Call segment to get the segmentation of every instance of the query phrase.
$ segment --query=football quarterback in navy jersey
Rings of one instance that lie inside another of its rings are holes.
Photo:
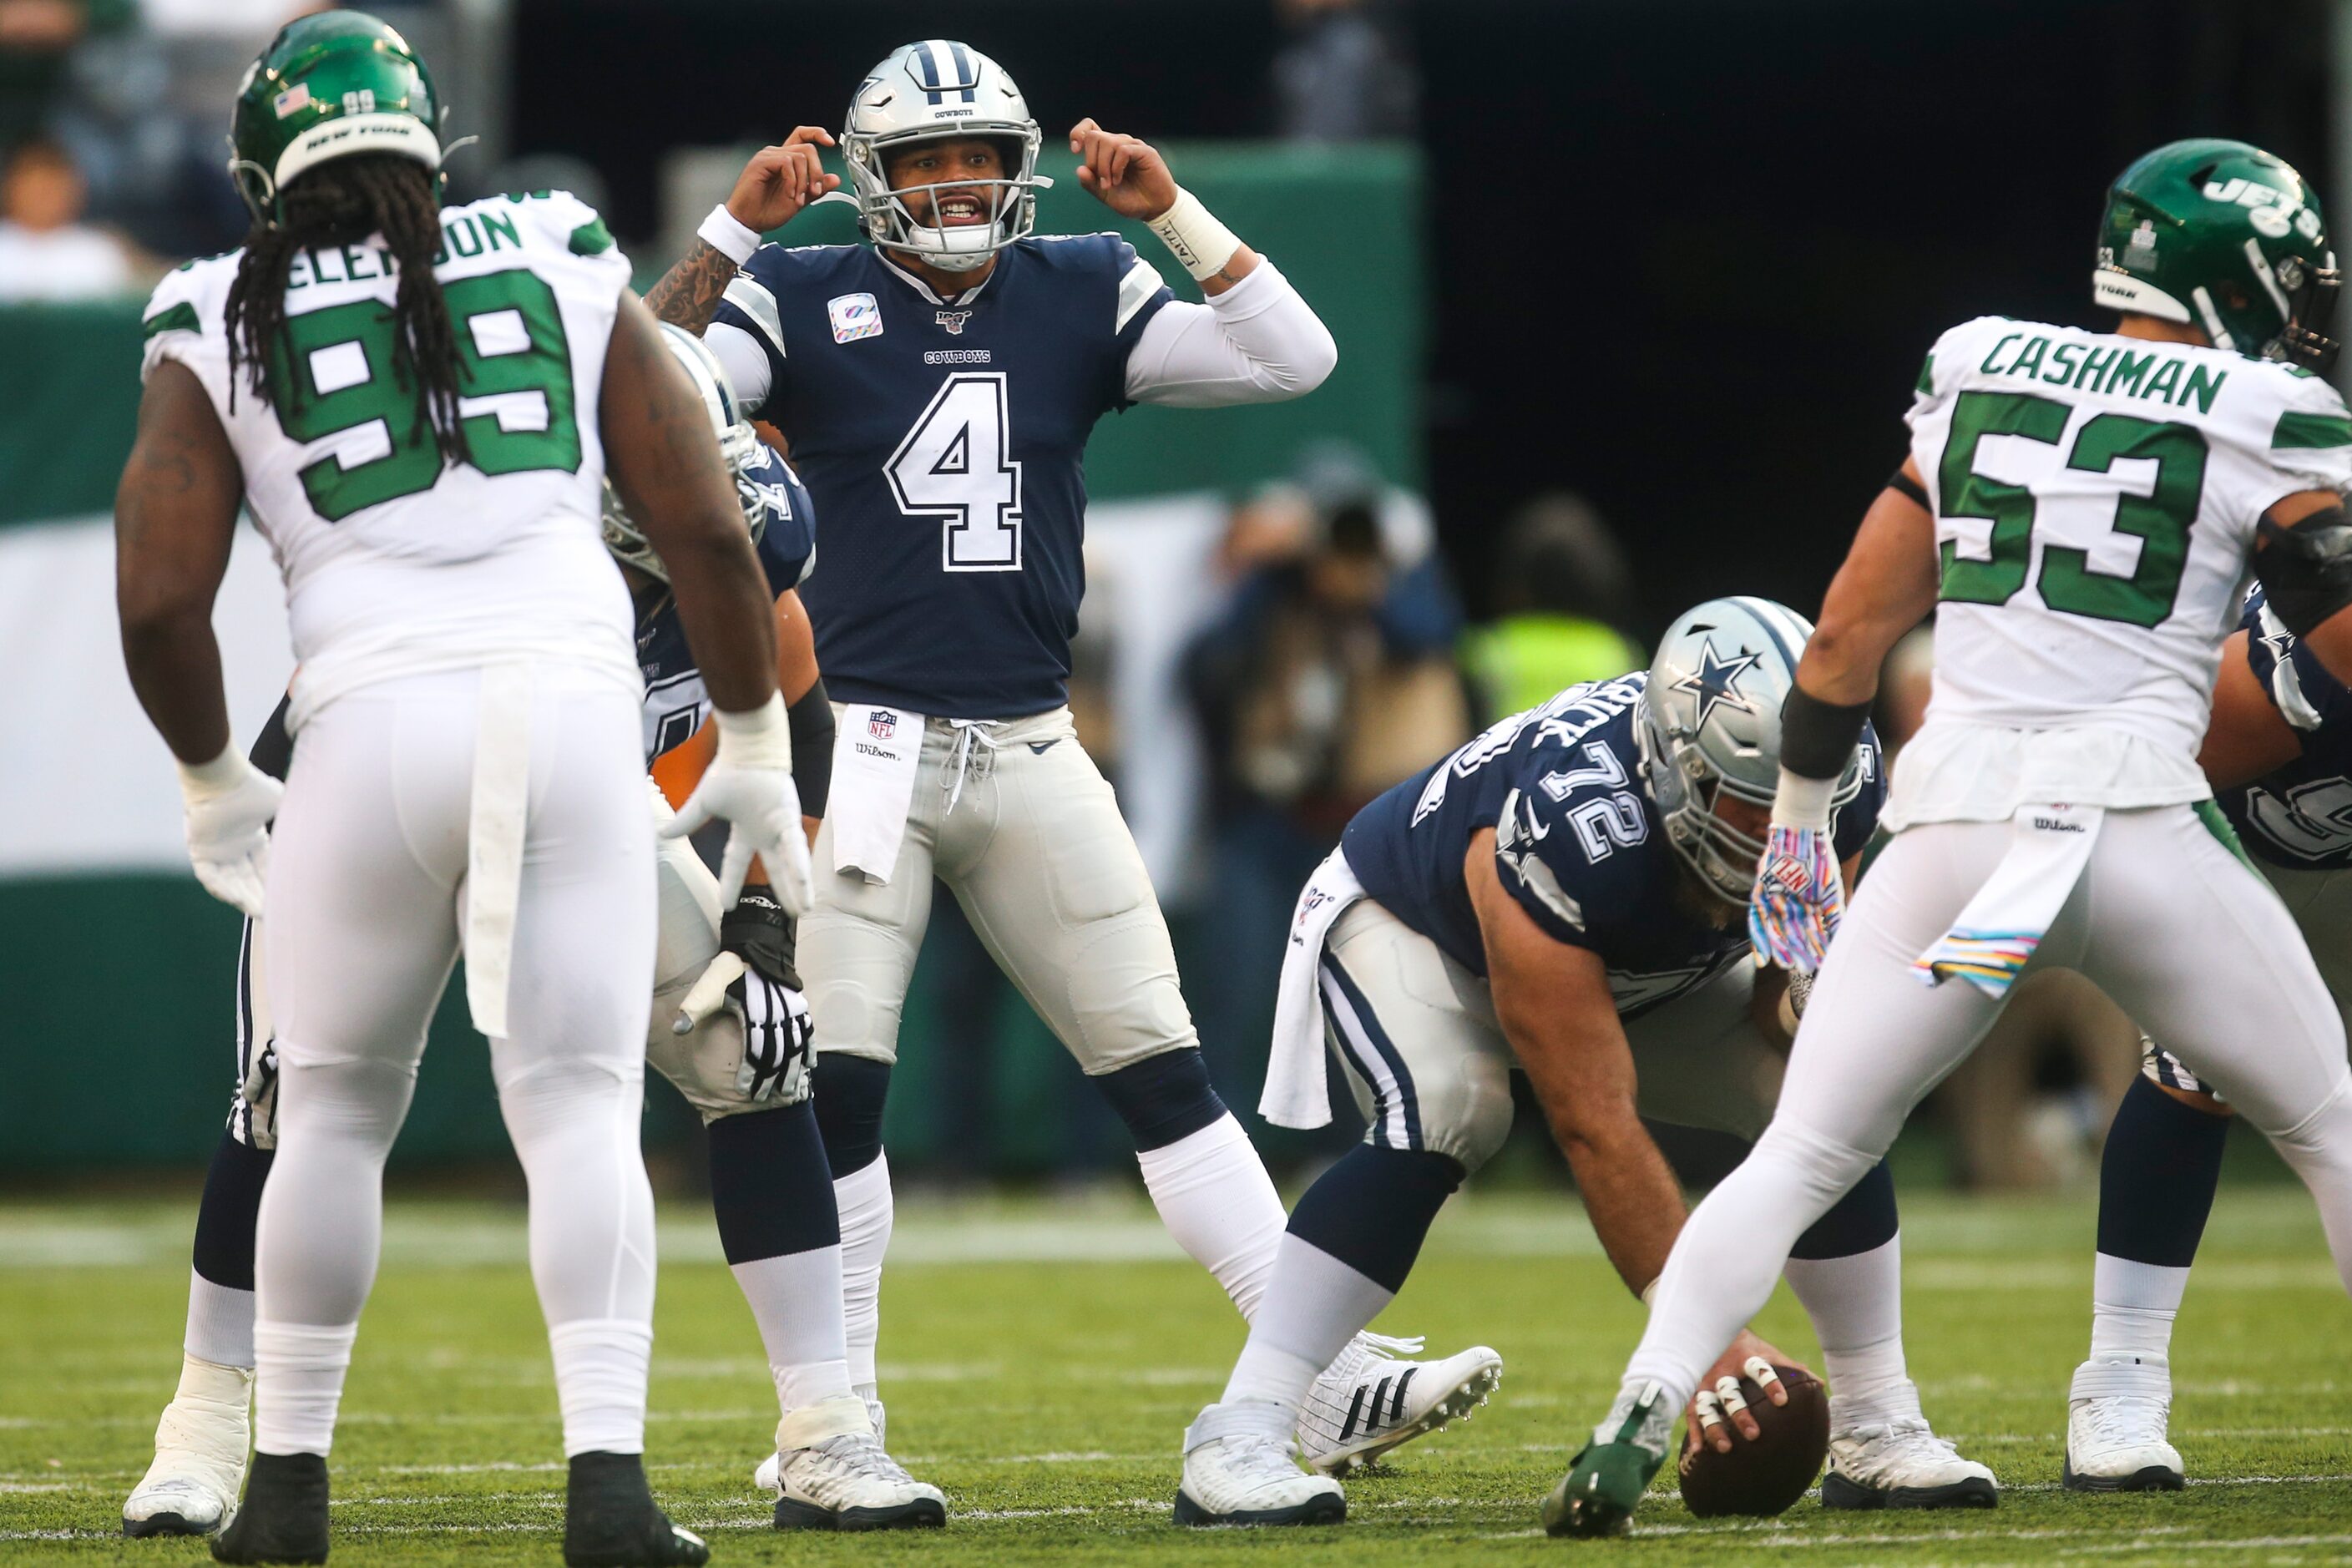
[[[2142,1070],[2120,1103],[2103,1152],[2092,1345],[2071,1386],[2064,1484],[2079,1491],[2178,1489],[2186,1484],[2184,1459],[2168,1439],[2170,1334],[2219,1184],[2231,1109],[2171,1053],[2149,1042]],[[2352,1004],[2352,694],[2280,620],[2256,588],[2223,651],[2209,727],[2199,758],[2242,847],[2292,912],[2339,1011]]]
[[[794,965],[792,926],[771,890],[756,878],[722,915],[717,879],[684,838],[662,838],[656,865],[660,914],[646,1059],[696,1108],[708,1128],[711,1194],[723,1249],[759,1323],[782,1400],[802,1415],[822,1411],[833,1428],[798,1446],[810,1451],[789,1469],[779,1522],[830,1525],[845,1508],[867,1525],[941,1523],[944,1498],[889,1460],[848,1382],[839,1286],[839,1229],[810,1100],[811,1024]],[[275,1147],[276,1062],[256,922],[248,920],[239,954],[237,1084],[199,1207],[183,1381],[159,1427],[156,1458],[123,1508],[127,1535],[199,1534],[219,1528],[233,1507],[247,1458],[247,1399],[252,1378],[254,1223]],[[825,811],[834,723],[798,589],[814,565],[814,506],[788,465],[742,421],[724,374],[698,338],[665,324],[662,334],[707,403],[775,602],[779,688],[788,700],[796,781],[811,833]],[[602,530],[636,607],[639,659],[646,680],[645,751],[648,765],[678,750],[708,721],[712,708],[670,594],[668,570],[607,485]],[[251,750],[255,766],[283,779],[294,752],[283,702]],[[650,808],[666,821],[671,807],[656,787]]]
[[[1734,597],[1703,604],[1674,623],[1651,670],[1572,688],[1487,731],[1364,807],[1301,896],[1287,952],[1264,1112],[1278,1124],[1308,1127],[1328,1121],[1325,1063],[1334,1059],[1369,1125],[1365,1136],[1296,1205],[1264,1305],[1223,1394],[1189,1430],[1176,1517],[1189,1523],[1335,1521],[1345,1515],[1339,1487],[1291,1464],[1282,1446],[1308,1374],[1394,1297],[1444,1200],[1501,1146],[1512,1122],[1511,1073],[1524,1071],[1570,1165],[1601,1244],[1632,1291],[1648,1292],[1685,1216],[1679,1184],[1639,1118],[1756,1138],[1769,1122],[1794,1015],[1783,973],[1753,962],[1746,916],[1778,772],[1780,709],[1811,626],[1781,605]],[[1822,1494],[1829,1506],[1935,1506],[1991,1501],[1993,1478],[1931,1434],[1903,1364],[1895,1194],[1883,1165],[1809,1231],[1788,1265],[1788,1279],[1812,1318],[1833,1387],[1832,1466]],[[1724,1450],[1757,1431],[1736,1381],[1761,1364],[1770,1397],[1787,1399],[1768,1369],[1781,1354],[1743,1332],[1694,1400],[1689,1438]],[[1836,792],[1836,851],[1851,866],[1872,832],[1885,788],[1875,739],[1867,736]]]
[[[751,407],[780,429],[825,520],[825,568],[808,590],[821,656],[843,719],[837,786],[816,850],[820,890],[800,937],[819,1054],[817,1103],[842,1214],[853,1371],[873,1391],[879,1270],[892,1215],[880,1121],[908,982],[938,879],[956,895],[982,942],[1132,1131],[1146,1185],[1171,1233],[1250,1316],[1272,1266],[1285,1215],[1260,1161],[1209,1081],[1154,892],[1108,785],[1078,743],[1066,702],[1070,642],[1083,591],[1084,447],[1097,419],[1136,403],[1205,407],[1293,398],[1319,385],[1337,359],[1330,333],[1276,267],[1220,225],[1149,144],[1081,120],[1068,134],[1081,184],[1118,216],[1145,222],[1200,286],[1206,302],[1181,301],[1117,234],[1047,237],[1034,233],[1040,128],[1003,68],[964,44],[938,38],[898,48],[856,86],[839,142],[851,189],[818,165],[833,135],[810,126],[755,155],[695,247],[647,297],[662,318],[704,333]],[[1366,1391],[1412,1367],[1360,1338],[1333,1350],[1299,1434],[1312,1462],[1349,1463],[1327,1440]],[[813,200],[854,201],[867,244],[797,247],[758,243]],[[1430,1398],[1475,1370],[1458,1359],[1423,1371],[1415,1387]]]

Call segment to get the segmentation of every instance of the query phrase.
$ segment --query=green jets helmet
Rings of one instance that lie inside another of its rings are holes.
[[[362,12],[341,10],[304,16],[284,26],[247,73],[231,115],[229,174],[257,219],[269,225],[282,216],[278,195],[295,177],[326,161],[359,153],[387,153],[413,158],[437,174],[445,153],[439,133],[445,110],[425,63],[394,27]]]
[[[2141,157],[2118,176],[2109,190],[2094,277],[2094,300],[2104,307],[2200,327],[2215,346],[2325,371],[2334,361],[2338,344],[2326,335],[2341,281],[2317,197],[2299,174],[2284,160],[2245,142],[2219,138],[2170,142]]]

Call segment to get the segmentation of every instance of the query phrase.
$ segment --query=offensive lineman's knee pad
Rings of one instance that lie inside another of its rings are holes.
[[[1218,1121],[1228,1110],[1212,1083],[1202,1052],[1195,1046],[1167,1051],[1091,1079],[1129,1128],[1139,1154],[1171,1144]]]
[[[832,1175],[837,1181],[870,1165],[881,1153],[883,1118],[891,1070],[889,1063],[835,1052],[819,1054],[812,1076],[815,1116]]]
[[[1447,1065],[1446,1072],[1416,1071],[1413,1079],[1420,1101],[1422,1148],[1457,1162],[1465,1174],[1476,1173],[1501,1147],[1510,1132],[1514,1113],[1509,1067],[1499,1058],[1483,1054],[1465,1054]]]

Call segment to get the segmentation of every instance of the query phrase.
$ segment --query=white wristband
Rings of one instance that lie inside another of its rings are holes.
[[[1147,226],[1168,247],[1178,261],[1197,282],[1214,276],[1224,268],[1242,244],[1234,233],[1213,216],[1193,194],[1180,187],[1175,203],[1160,217],[1147,220]]]
[[[232,741],[215,758],[202,763],[191,764],[175,761],[184,794],[190,800],[205,799],[231,790],[254,770],[244,753],[237,751]]]
[[[1795,774],[1782,768],[1771,812],[1772,826],[1822,830],[1829,826],[1832,804],[1839,782],[1836,778],[1815,780]]]
[[[723,203],[715,206],[698,229],[698,237],[740,267],[763,243],[761,236],[735,218]]]
[[[1643,1288],[1638,1293],[1639,1298],[1645,1308],[1654,1306],[1662,1275]]]
[[[718,750],[714,761],[746,766],[790,768],[791,761],[791,737],[785,705],[780,692],[773,692],[761,707],[739,713],[713,709],[718,732]]]

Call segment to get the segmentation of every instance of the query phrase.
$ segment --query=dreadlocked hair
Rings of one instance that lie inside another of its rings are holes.
[[[413,158],[376,153],[337,159],[297,176],[281,193],[282,219],[274,226],[257,219],[249,231],[226,307],[232,401],[240,363],[254,395],[274,404],[281,390],[299,400],[304,378],[283,389],[277,383],[292,360],[285,304],[290,265],[297,252],[313,247],[350,245],[379,233],[397,265],[393,372],[397,387],[415,390],[415,416],[407,436],[414,442],[428,429],[444,463],[470,461],[470,449],[458,416],[460,363],[453,323],[432,264],[443,242],[436,178]]]

